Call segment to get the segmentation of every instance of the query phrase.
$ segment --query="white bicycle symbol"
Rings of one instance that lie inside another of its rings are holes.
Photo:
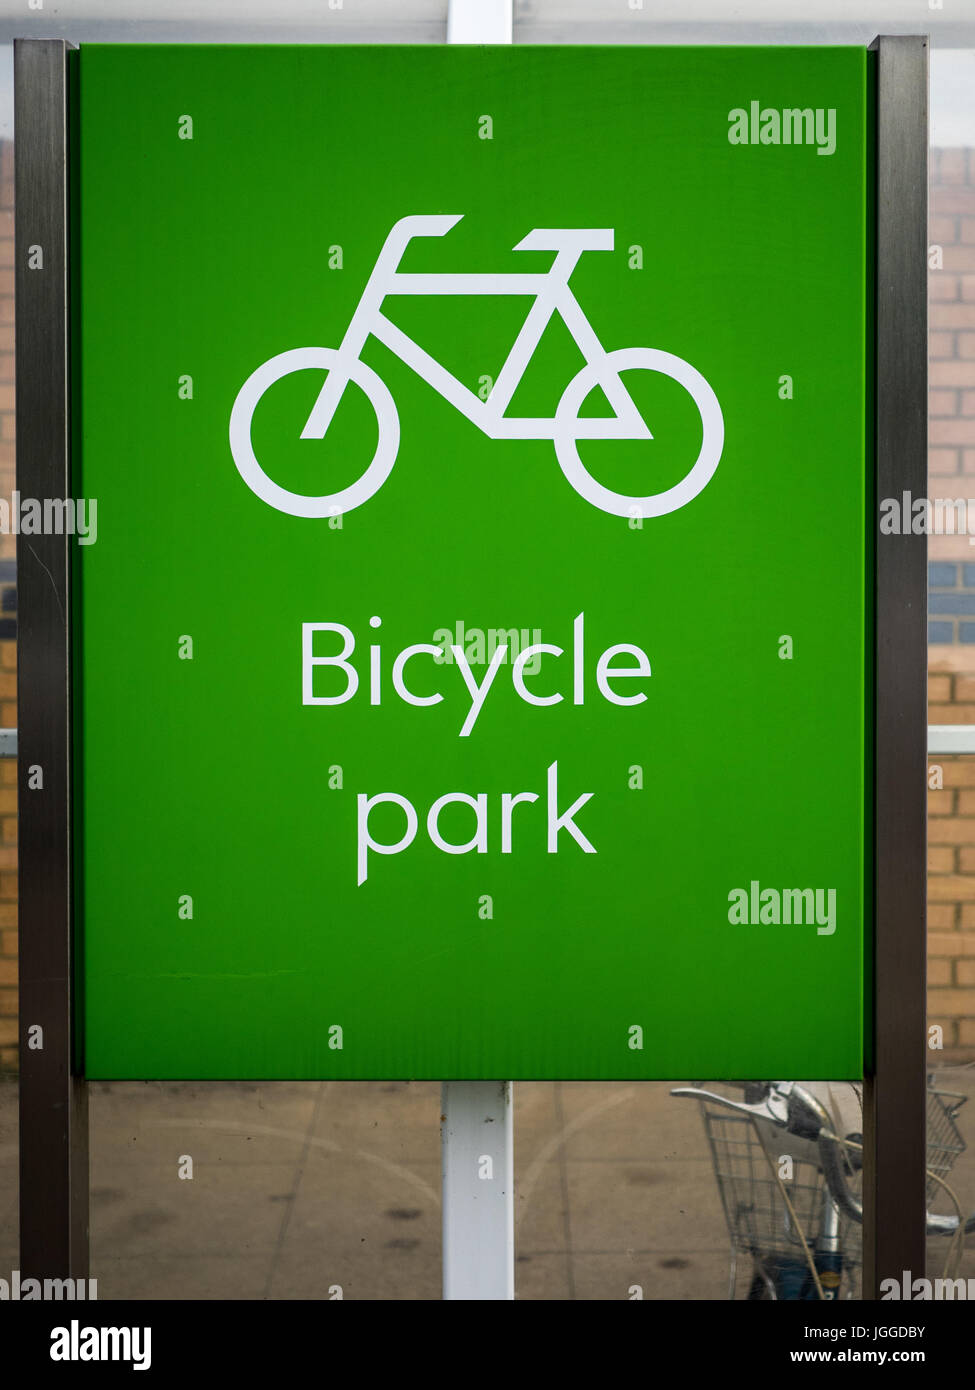
[[[350,511],[377,493],[395,464],[400,438],[399,419],[391,394],[379,376],[359,357],[370,334],[384,344],[491,439],[552,439],[560,468],[573,488],[593,506],[617,516],[661,516],[682,507],[700,493],[716,471],[723,447],[724,427],[719,402],[705,377],[680,357],[649,347],[605,351],[569,286],[570,277],[584,250],[613,250],[614,229],[534,229],[512,249],[557,252],[547,272],[508,274],[404,273],[397,270],[408,243],[415,236],[444,236],[463,215],[412,215],[401,219],[391,228],[339,348],[301,347],[275,355],[255,370],[240,389],[230,415],[230,446],[237,469],[252,491],[277,510],[297,516],[322,517]],[[250,439],[255,408],[269,387],[291,372],[320,368],[328,374],[300,435],[301,439],[323,439],[350,379],[368,396],[378,420],[378,440],[374,457],[360,478],[340,491],[316,497],[294,493],[274,483],[258,462]],[[383,314],[382,303],[387,295],[533,295],[534,302],[486,402],[462,384]],[[577,445],[583,439],[649,440],[653,437],[620,378],[620,371],[639,368],[661,373],[679,382],[693,398],[703,425],[702,441],[698,458],[681,481],[663,491],[643,497],[619,494],[598,483],[582,464]],[[559,312],[586,361],[562,395],[553,418],[506,417],[505,413],[553,313]],[[578,410],[596,385],[601,387],[615,414],[607,417],[579,417]]]

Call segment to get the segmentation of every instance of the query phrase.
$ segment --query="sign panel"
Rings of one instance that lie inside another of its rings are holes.
[[[78,488],[98,522],[78,553],[76,838],[86,1074],[95,1078],[484,1078],[859,1077],[863,1066],[868,616],[868,55],[858,49],[91,47],[80,50]]]

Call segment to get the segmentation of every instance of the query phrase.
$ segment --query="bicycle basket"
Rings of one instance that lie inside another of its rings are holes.
[[[756,1278],[765,1282],[768,1297],[799,1297],[807,1266],[802,1236],[811,1250],[823,1226],[826,1194],[825,1181],[811,1146],[795,1140],[775,1126],[722,1109],[711,1102],[700,1101],[700,1107],[732,1246],[731,1297],[736,1297],[737,1255],[746,1253],[754,1262]],[[967,1097],[936,1089],[934,1078],[929,1076],[927,1096],[927,1203],[930,1209],[944,1194],[937,1178],[945,1179],[966,1146],[955,1120]],[[861,1228],[856,1222],[837,1212],[832,1218],[843,1261],[839,1298],[857,1297],[862,1250]],[[860,1190],[860,1153],[849,1150],[847,1181],[854,1194]],[[786,1204],[783,1188],[793,1210]],[[795,1292],[782,1293],[791,1286]]]
[[[700,1104],[732,1247],[730,1297],[736,1297],[737,1255],[746,1253],[754,1262],[756,1278],[763,1280],[768,1292],[759,1296],[780,1297],[791,1272],[796,1289],[806,1279],[808,1267],[799,1230],[811,1248],[821,1228],[826,1194],[825,1180],[817,1165],[795,1153],[791,1137],[766,1125],[761,1126],[745,1116],[736,1115],[706,1102]],[[840,1215],[837,1234],[843,1255],[839,1298],[857,1297],[862,1242],[858,1225]],[[780,1174],[795,1216],[790,1213],[775,1173]],[[859,1183],[859,1174],[850,1173],[849,1182],[855,1189]],[[755,1297],[754,1283],[748,1297]]]
[[[944,1193],[932,1174],[945,1178],[966,1146],[955,1121],[957,1115],[967,1098],[963,1095],[935,1090],[933,1080],[929,1078],[929,1087],[927,1095],[927,1165],[929,1174],[926,1185],[926,1200],[930,1208]]]

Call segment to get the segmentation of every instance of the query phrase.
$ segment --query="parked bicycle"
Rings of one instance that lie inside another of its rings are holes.
[[[803,1084],[780,1082],[743,1083],[743,1100],[698,1087],[679,1087],[670,1094],[699,1100],[731,1242],[729,1298],[736,1295],[739,1256],[751,1259],[748,1300],[831,1300],[854,1297],[861,1256],[862,1202],[860,1192],[863,1136],[856,1130],[842,1136],[824,1104]],[[963,1235],[975,1231],[975,1213],[965,1219],[945,1178],[966,1146],[954,1120],[968,1097],[938,1090],[929,1077],[927,1100],[927,1234],[950,1237],[945,1270],[960,1251]],[[939,1192],[947,1191],[957,1207],[954,1215],[934,1214],[930,1209]]]

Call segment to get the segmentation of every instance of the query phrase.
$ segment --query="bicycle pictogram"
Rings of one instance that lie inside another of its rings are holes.
[[[350,511],[370,499],[385,482],[397,458],[400,436],[399,417],[391,394],[379,375],[360,359],[370,335],[386,346],[490,439],[552,439],[561,472],[578,494],[598,509],[620,516],[661,516],[684,506],[703,490],[719,465],[724,441],[723,417],[716,395],[703,375],[680,357],[658,349],[639,347],[605,350],[570,287],[570,277],[584,251],[614,249],[614,229],[535,228],[512,249],[556,252],[548,271],[521,273],[404,273],[398,268],[408,244],[415,236],[442,237],[461,220],[462,215],[410,215],[398,221],[389,232],[340,346],[292,348],[267,360],[250,375],[238,393],[230,416],[230,447],[237,468],[249,488],[272,507],[295,516],[322,517]],[[265,392],[283,377],[307,369],[324,370],[327,376],[299,435],[304,440],[323,440],[349,381],[359,386],[370,400],[378,425],[378,439],[373,459],[355,482],[336,492],[315,496],[292,492],[273,481],[255,456],[250,433],[254,413]],[[531,295],[534,301],[486,401],[482,400],[392,322],[382,310],[389,295]],[[653,440],[652,434],[619,375],[630,369],[643,369],[671,377],[691,395],[701,420],[702,440],[697,458],[679,482],[656,493],[637,497],[615,492],[599,483],[584,466],[577,448],[580,440]],[[518,417],[505,414],[550,320],[559,313],[586,362],[566,386],[553,417]],[[614,415],[581,417],[578,410],[595,387],[601,388]]]

